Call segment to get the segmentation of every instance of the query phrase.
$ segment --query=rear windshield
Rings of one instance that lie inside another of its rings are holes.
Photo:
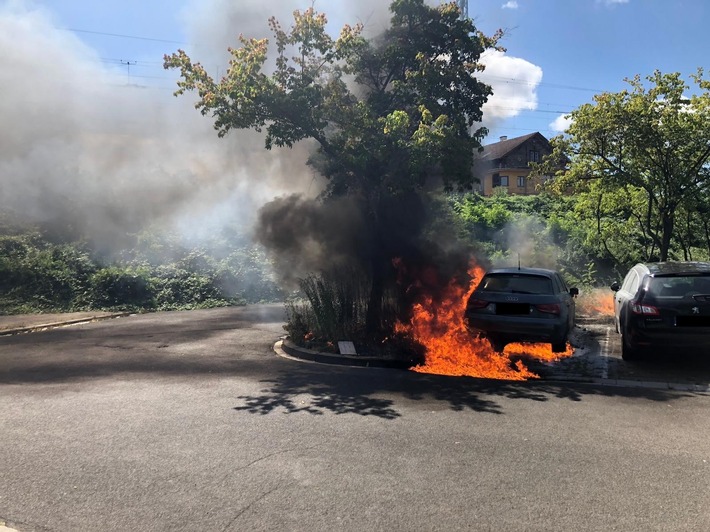
[[[683,297],[687,295],[695,295],[697,294],[710,295],[710,276],[687,276],[655,277],[650,280],[648,289],[648,293],[657,297]]]
[[[551,279],[545,276],[525,274],[509,273],[487,274],[483,279],[479,288],[480,290],[489,291],[517,293],[542,294],[553,294],[553,288]]]

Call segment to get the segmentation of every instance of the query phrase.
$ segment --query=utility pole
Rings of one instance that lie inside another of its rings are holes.
[[[127,61],[121,60],[121,64],[123,64],[127,66],[127,74],[128,84],[130,84],[130,67],[132,64],[135,65],[136,61]]]
[[[460,11],[460,18],[464,19],[469,17],[468,16],[469,12],[468,5],[468,0],[458,0],[458,3]]]

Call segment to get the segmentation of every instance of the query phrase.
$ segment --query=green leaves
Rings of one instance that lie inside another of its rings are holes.
[[[35,232],[13,236],[0,236],[0,313],[21,313],[45,311],[71,311],[95,309],[130,310],[166,310],[200,308],[255,302],[282,300],[283,294],[274,280],[270,264],[262,249],[232,240],[223,243],[213,242],[214,248],[209,252],[202,249],[185,249],[169,237],[143,234],[135,248],[123,252],[125,259],[107,263],[93,256],[86,246],[76,243],[52,244]]]
[[[392,24],[382,35],[368,41],[361,36],[362,25],[344,26],[336,39],[326,33],[327,17],[311,8],[295,12],[292,24],[287,30],[274,18],[269,19],[275,53],[273,70],[267,69],[269,40],[240,38],[240,47],[231,50],[230,66],[223,80],[215,82],[181,50],[165,59],[165,67],[179,69],[182,77],[176,95],[192,89],[198,93],[197,107],[204,114],[212,113],[220,137],[233,128],[265,130],[265,148],[290,147],[307,137],[319,143],[319,155],[311,159],[330,182],[327,194],[353,193],[372,197],[420,188],[427,174],[441,175],[447,188],[465,189],[472,184],[471,166],[473,153],[486,130],[470,130],[481,118],[481,108],[492,91],[475,76],[483,68],[478,59],[487,46],[495,46],[497,37],[484,37],[469,20],[460,20],[454,3],[431,8],[421,0],[396,0],[391,4]]]
[[[694,90],[684,82],[679,73],[664,74],[657,70],[643,81],[639,76],[627,80],[631,89],[613,93],[595,95],[593,104],[585,104],[571,113],[572,123],[565,138],[553,139],[553,156],[558,163],[565,156],[570,164],[556,185],[559,191],[571,185],[578,192],[589,191],[593,180],[601,182],[596,193],[615,194],[625,198],[624,211],[642,237],[643,246],[637,250],[638,259],[670,259],[675,245],[680,244],[675,237],[676,215],[685,204],[707,191],[710,185],[710,85],[702,79],[704,73],[700,70],[691,78],[696,86]],[[551,158],[538,168],[539,172],[551,167]],[[643,201],[632,200],[641,194]],[[646,248],[646,239],[653,243]]]

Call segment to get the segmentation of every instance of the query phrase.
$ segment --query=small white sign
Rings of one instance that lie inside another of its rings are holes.
[[[353,342],[347,341],[338,341],[338,345],[340,354],[345,355],[357,355],[357,353]]]

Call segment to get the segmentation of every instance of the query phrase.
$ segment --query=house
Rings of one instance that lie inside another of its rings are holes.
[[[484,146],[482,151],[474,156],[474,174],[480,181],[478,192],[485,196],[490,196],[496,187],[506,188],[509,194],[533,195],[539,192],[539,187],[548,177],[530,177],[531,170],[529,163],[540,162],[544,156],[549,155],[552,150],[550,143],[542,134],[536,132],[530,134],[509,139],[503,136],[498,142]]]

